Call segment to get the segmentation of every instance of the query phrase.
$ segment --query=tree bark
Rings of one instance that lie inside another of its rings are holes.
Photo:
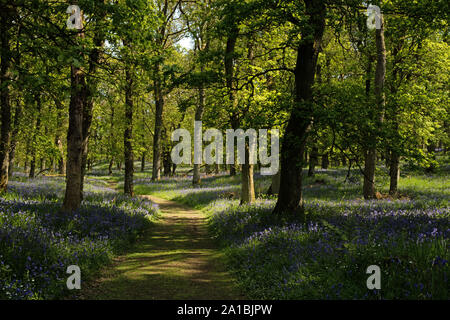
[[[375,83],[374,81],[376,104],[375,116],[376,128],[380,127],[383,121],[383,117],[385,105],[385,100],[384,89],[386,69],[386,53],[384,35],[384,23],[382,15],[380,18],[381,22],[381,28],[376,30],[377,66],[376,64]],[[371,138],[371,145],[365,156],[364,182],[363,189],[363,194],[365,199],[371,199],[375,198],[375,172],[377,156],[376,148],[378,139],[377,135],[373,134]]]
[[[146,156],[146,152],[143,152],[141,158],[141,172],[144,172],[145,170],[145,164]]]
[[[291,113],[284,135],[281,153],[281,166],[280,189],[278,200],[274,210],[274,214],[299,214],[302,221],[304,218],[304,212],[302,204],[302,163],[307,135],[312,119],[313,91],[312,87],[314,83],[317,61],[325,26],[325,18],[326,8],[323,0],[313,0],[309,1],[305,1],[306,9],[306,14],[309,19],[309,25],[301,27],[301,41],[297,49],[297,59],[295,73],[295,105]]]
[[[125,174],[124,189],[124,193],[130,196],[134,196],[133,185],[134,163],[132,145],[132,137],[133,115],[133,85],[132,72],[128,65],[125,72],[126,74],[125,103],[125,120],[124,143]]]
[[[195,115],[195,121],[202,121],[204,108],[205,106],[205,94],[203,85],[201,85],[198,90],[198,95],[199,101],[198,99],[198,104]],[[200,185],[200,180],[201,182],[200,175],[200,165],[202,164],[195,164],[194,162],[193,179],[193,185],[196,186]],[[203,72],[203,66],[201,71]],[[199,142],[202,143],[202,141]]]
[[[314,145],[312,148],[310,156],[309,163],[308,176],[310,177],[314,176],[315,172],[315,167],[317,166],[318,162],[318,154],[319,150],[318,150],[317,146]]]
[[[11,21],[12,17],[9,15],[12,9],[2,4],[0,7],[0,46],[1,50],[0,75],[0,107],[1,119],[0,142],[0,192],[6,191],[8,183],[9,150],[11,134],[11,113],[10,96],[11,68],[11,64],[12,54],[10,46],[10,35]]]
[[[113,171],[112,173],[112,168],[114,161],[114,160],[115,159],[111,158],[109,163],[108,170],[108,175],[112,175]]]
[[[393,196],[397,195],[398,189],[398,184],[400,173],[400,169],[399,165],[400,159],[399,155],[394,151],[392,151],[390,159],[390,170],[389,168],[390,174],[390,187],[389,194]]]
[[[164,99],[162,91],[162,87],[160,76],[160,66],[158,62],[155,66],[154,92],[155,102],[155,124],[153,144],[153,157],[152,180],[155,181],[160,180],[161,158],[161,137],[163,121],[163,117]]]
[[[31,148],[31,160],[29,178],[34,178],[35,176],[36,164],[36,151],[37,137],[39,133],[41,124],[41,100],[40,93],[36,93],[35,96],[36,107],[37,113],[36,126],[34,130],[33,136],[33,140]],[[42,170],[42,162],[41,160],[41,165],[40,170]]]
[[[242,172],[241,195],[241,199],[240,204],[249,204],[254,203],[255,199],[254,178],[253,174],[254,170],[254,165],[250,163],[249,150],[249,146],[246,142],[245,151],[245,164],[242,165]]]
[[[276,174],[272,176],[271,183],[271,184],[268,190],[267,194],[272,195],[277,195],[279,194],[280,184],[280,169]]]
[[[81,195],[82,167],[83,139],[83,115],[86,90],[85,73],[82,68],[71,65],[71,95],[69,107],[69,125],[67,137],[67,156],[66,179],[66,185],[65,196],[62,208],[63,212],[75,211],[79,208],[82,200]],[[80,31],[76,36],[84,39],[84,34]]]
[[[12,130],[9,154],[9,158],[8,173],[9,177],[12,177],[14,169],[14,165],[16,149],[17,145],[17,137],[19,133],[20,126],[22,114],[22,103],[19,98],[17,98],[16,103],[16,108],[14,118],[14,126],[13,124],[14,129]]]
[[[172,175],[171,168],[172,170],[172,165],[170,149],[166,149],[163,156],[163,168],[164,176],[168,176],[167,177]]]
[[[321,165],[322,169],[323,169],[327,170],[329,166],[329,157],[328,153],[324,153],[321,158],[322,162]]]
[[[63,174],[65,174],[66,170],[66,163],[64,157],[64,150],[62,142],[61,137],[57,137],[56,139],[56,143],[60,154],[60,156],[58,164],[58,173],[62,175]]]

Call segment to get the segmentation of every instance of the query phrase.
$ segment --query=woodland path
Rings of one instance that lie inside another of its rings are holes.
[[[152,226],[141,240],[126,254],[115,259],[113,265],[103,271],[100,278],[88,284],[85,290],[81,289],[79,299],[103,299],[166,300],[171,299],[202,300],[225,299],[223,300],[243,299],[230,276],[225,270],[223,255],[217,248],[213,239],[209,236],[207,228],[207,219],[204,213],[174,202],[152,196],[142,196],[159,205],[161,212],[161,216]]]

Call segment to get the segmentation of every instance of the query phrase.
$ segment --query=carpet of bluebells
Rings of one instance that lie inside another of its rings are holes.
[[[425,176],[401,177],[400,192],[408,195],[402,198],[365,201],[360,196],[362,185],[357,171],[347,180],[345,170],[320,170],[315,178],[306,178],[304,189],[307,224],[302,224],[293,217],[277,220],[271,213],[276,202],[274,198],[260,197],[255,204],[240,206],[239,200],[226,198],[230,191],[239,192],[239,178],[204,178],[201,187],[195,188],[190,185],[190,177],[164,180],[156,183],[143,179],[140,183],[148,190],[166,197],[201,207],[209,212],[211,231],[225,249],[229,267],[248,297],[260,299],[449,299],[449,269],[450,206],[450,183],[446,175],[435,177]],[[369,276],[366,272],[370,265],[378,265],[381,270],[381,290],[369,290],[366,283]],[[256,183],[262,191],[271,181],[257,176]]]
[[[107,187],[99,181],[88,179],[85,188],[84,198],[81,208],[73,213],[61,215],[57,213],[61,206],[65,184],[63,178],[53,177],[45,177],[30,179],[17,175],[10,181],[7,192],[0,197],[0,299],[52,299],[64,297],[68,292],[66,285],[67,276],[66,272],[68,265],[78,265],[82,272],[82,281],[90,277],[101,267],[109,263],[113,255],[121,251],[137,239],[148,228],[152,218],[158,214],[158,208],[152,202],[136,198],[128,198]]]

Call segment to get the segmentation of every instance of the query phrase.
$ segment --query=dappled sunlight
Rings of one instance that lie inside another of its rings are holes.
[[[80,293],[83,298],[98,299],[104,298],[113,299],[117,298],[148,299],[236,299],[240,297],[235,288],[232,280],[224,268],[221,255],[207,231],[207,220],[203,213],[189,209],[173,202],[149,196],[144,197],[158,204],[163,213],[163,218],[153,225],[149,236],[142,241],[125,256],[119,258],[111,270],[105,272],[110,276],[104,277],[95,283],[86,292]]]

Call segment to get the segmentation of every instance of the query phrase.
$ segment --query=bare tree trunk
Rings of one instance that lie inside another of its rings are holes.
[[[112,175],[113,171],[112,173],[112,167],[114,162],[114,158],[111,158],[109,164],[108,171],[108,175]]]
[[[126,70],[126,78],[125,101],[125,120],[124,143],[124,148],[125,170],[124,193],[130,196],[134,196],[133,185],[134,163],[132,145],[132,137],[133,115],[133,81],[131,71],[129,65]]]
[[[202,121],[203,114],[204,108],[205,95],[203,85],[201,85],[198,90],[198,95],[199,101],[198,99],[198,104],[195,115],[195,121]],[[193,179],[193,185],[197,187],[200,183],[200,165],[202,164],[195,164],[194,162]],[[201,69],[202,73],[203,71],[203,67]],[[199,142],[202,143],[202,141]]]
[[[305,2],[306,15],[310,18],[307,26],[302,26],[301,35],[302,40],[297,49],[297,59],[295,73],[295,105],[291,113],[284,135],[281,153],[281,167],[280,190],[277,203],[274,210],[274,214],[300,214],[300,219],[304,220],[304,212],[302,202],[302,162],[304,155],[305,143],[312,119],[313,97],[313,92],[312,88],[314,81],[318,56],[320,49],[325,26],[325,20],[326,8],[323,0],[313,0]]]
[[[255,200],[254,177],[253,178],[254,165],[249,163],[250,162],[249,151],[249,147],[246,143],[245,152],[245,164],[242,165],[242,170],[241,199],[240,204],[252,204]]]
[[[309,162],[308,176],[310,177],[314,176],[315,172],[315,167],[317,166],[318,162],[318,150],[317,146],[314,145],[311,152]]]
[[[141,172],[144,172],[145,170],[145,164],[146,152],[143,152],[141,158]]]
[[[0,46],[1,50],[0,77],[0,105],[1,119],[0,142],[0,192],[6,191],[8,183],[9,147],[10,147],[11,121],[10,88],[10,83],[12,75],[10,69],[11,67],[12,53],[10,49],[10,34],[11,20],[13,17],[9,15],[12,9],[3,5],[0,6]]]
[[[365,156],[364,179],[363,190],[364,198],[367,199],[371,199],[375,198],[375,186],[374,181],[375,177],[376,159],[376,150],[375,148],[371,148],[366,152]]]
[[[64,156],[64,150],[62,142],[60,137],[55,138],[57,139],[56,143],[60,154],[60,156],[58,164],[58,173],[61,174],[65,174],[66,172],[66,164]]]
[[[17,137],[19,132],[22,114],[22,104],[19,98],[17,98],[16,103],[16,108],[14,118],[14,128],[11,135],[11,140],[9,154],[9,158],[8,173],[9,177],[11,177],[13,173],[14,169],[14,165],[16,149],[17,145]]]
[[[390,187],[389,194],[392,196],[396,196],[398,192],[398,184],[400,177],[400,157],[399,153],[396,149],[396,145],[392,145],[389,149],[387,153],[387,158],[389,158],[389,162],[388,164],[390,172]],[[391,87],[391,93],[394,97],[397,94],[400,83],[404,73],[403,73],[402,69],[398,67],[399,53],[400,48],[403,43],[403,40],[400,40],[398,46],[395,46],[392,53],[393,61],[393,67],[392,76],[393,84]],[[392,123],[394,138],[399,139],[398,108],[395,98],[392,104],[391,103],[389,121]],[[399,82],[398,75],[400,71],[401,76]]]
[[[328,153],[324,153],[322,156],[321,161],[322,159],[322,161],[321,165],[322,169],[328,169],[329,165],[329,157]]]
[[[36,93],[35,96],[36,105],[37,113],[36,126],[34,130],[33,137],[33,144],[31,147],[31,159],[29,178],[34,178],[36,173],[35,174],[36,166],[36,149],[37,137],[39,133],[40,129],[41,121],[41,102],[40,93]]]
[[[375,81],[374,83],[375,87],[376,109],[375,115],[376,127],[380,127],[383,121],[383,117],[385,105],[385,99],[384,90],[386,67],[386,53],[384,35],[384,23],[382,15],[381,18],[381,28],[376,30],[377,63],[376,68]],[[363,194],[365,199],[371,199],[375,198],[375,172],[377,156],[376,147],[378,138],[376,135],[371,138],[372,145],[366,154],[365,161],[364,177]]]
[[[400,158],[396,152],[392,151],[390,159],[390,187],[389,194],[393,196],[397,195],[398,189],[398,184],[400,173],[400,168],[399,166]]]
[[[174,176],[175,176],[176,172],[177,165],[174,163],[172,165],[172,171],[171,175]]]
[[[267,194],[272,195],[277,195],[279,194],[280,184],[280,169],[276,174],[272,176],[271,184],[267,192]]]
[[[85,72],[81,68],[71,65],[71,95],[69,109],[69,125],[67,137],[67,156],[66,179],[66,187],[64,200],[62,208],[62,212],[75,211],[80,207],[82,199],[81,194],[82,168],[83,138],[83,113],[85,98],[86,83],[85,82]],[[76,37],[84,38],[84,33],[79,32]]]
[[[155,109],[156,113],[155,118],[155,124],[153,146],[153,157],[152,180],[160,180],[161,158],[161,136],[163,121],[163,117],[164,99],[161,86],[160,71],[160,67],[158,63],[155,66],[154,95],[155,97]]]

